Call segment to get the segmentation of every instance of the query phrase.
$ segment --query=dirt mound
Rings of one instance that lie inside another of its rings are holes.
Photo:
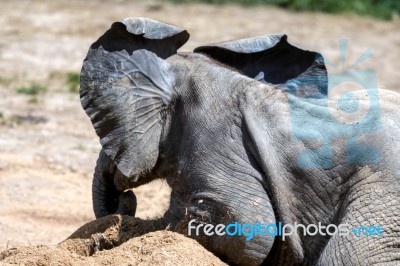
[[[40,246],[13,248],[0,253],[0,263],[26,265],[81,265],[85,264],[94,265],[226,265],[220,260],[194,240],[177,233],[165,230],[147,233],[139,237],[134,237],[149,231],[156,230],[159,220],[146,221],[138,218],[114,215],[103,218],[86,224],[80,228],[65,241],[56,246]]]

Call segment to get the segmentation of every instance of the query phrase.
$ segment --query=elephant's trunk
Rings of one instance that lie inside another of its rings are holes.
[[[93,207],[96,218],[98,218],[112,214],[117,214],[134,216],[135,214],[137,203],[134,193],[131,191],[122,192],[117,190],[114,184],[114,174],[117,170],[115,165],[109,157],[102,150],[99,155],[93,179],[92,188],[92,197]]]

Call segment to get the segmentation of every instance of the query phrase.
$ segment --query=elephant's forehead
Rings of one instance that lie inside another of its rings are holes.
[[[207,56],[203,54],[198,53],[186,52],[180,52],[168,58],[168,61],[173,62],[179,62],[189,64],[189,65],[201,63],[210,63],[212,60]]]
[[[216,79],[216,78],[220,81],[225,80],[226,78],[238,73],[236,70],[229,66],[223,64],[203,54],[197,53],[178,53],[168,58],[167,61],[173,65],[174,65],[176,71],[180,73],[179,77],[184,79],[200,77],[203,81],[202,83],[207,83],[207,80],[204,80],[205,75],[209,79]]]

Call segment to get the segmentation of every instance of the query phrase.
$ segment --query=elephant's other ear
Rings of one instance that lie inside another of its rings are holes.
[[[173,67],[161,58],[166,58],[176,53],[178,48],[185,43],[189,36],[187,32],[176,27],[152,20],[139,18],[140,19],[127,19],[121,22],[114,23],[111,28],[92,45],[84,62],[81,73],[81,85],[80,94],[82,106],[91,120],[105,153],[113,160],[117,167],[124,175],[129,177],[151,170],[157,161],[159,145],[163,123],[162,119],[163,111],[168,105],[173,96],[176,79]]]
[[[194,52],[205,54],[214,59],[222,63],[234,68],[247,76],[257,80],[272,84],[282,84],[301,75],[308,70],[308,75],[315,75],[320,84],[319,92],[323,94],[327,94],[327,86],[325,83],[327,80],[327,72],[321,55],[315,52],[306,51],[296,47],[288,43],[286,35],[266,35],[256,37],[225,42],[212,45],[199,47],[194,50]]]

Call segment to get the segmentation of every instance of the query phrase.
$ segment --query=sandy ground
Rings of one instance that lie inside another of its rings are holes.
[[[113,22],[125,17],[138,16],[148,17],[171,23],[187,29],[191,36],[190,41],[180,50],[189,52],[199,45],[233,39],[272,33],[287,33],[290,42],[303,48],[320,52],[333,64],[327,69],[333,73],[341,70],[338,40],[344,37],[348,42],[348,52],[345,68],[351,65],[369,48],[374,55],[354,69],[375,69],[380,87],[395,90],[400,89],[400,21],[387,22],[364,18],[308,13],[294,13],[274,8],[261,7],[243,8],[235,6],[175,5],[129,1],[53,1],[47,0],[28,1],[0,0],[0,205],[0,251],[21,245],[56,244],[65,239],[81,225],[94,219],[91,204],[91,179],[100,146],[90,122],[80,105],[78,94],[69,92],[65,82],[66,72],[78,72],[89,47]],[[138,198],[138,217],[144,218],[160,216],[168,206],[169,188],[165,182],[158,181],[134,190]],[[34,83],[43,84],[49,89],[39,97],[38,103],[29,103],[29,96],[16,93],[16,88]]]

